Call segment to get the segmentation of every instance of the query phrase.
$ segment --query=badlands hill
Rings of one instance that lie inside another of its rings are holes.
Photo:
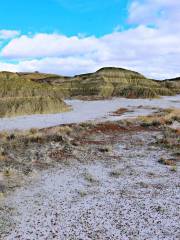
[[[164,83],[165,85],[166,86],[172,89],[172,88],[176,89],[180,89],[180,77],[176,77],[178,78],[167,79],[163,81],[163,85]]]
[[[51,113],[55,113],[68,110],[68,106],[64,103],[62,99],[61,100],[62,95],[48,84],[40,84],[35,82],[28,78],[26,78],[22,75],[17,73],[4,72],[0,72],[0,117],[6,117],[19,115],[34,114]]]
[[[40,74],[38,75],[36,72],[36,77],[31,74],[26,74],[26,77],[40,83],[48,83],[52,85],[57,86],[62,94],[66,97],[85,96],[94,96],[106,98],[107,97],[118,96],[122,96],[130,98],[150,98],[157,97],[163,95],[173,95],[180,92],[180,85],[174,86],[174,80],[171,81],[173,84],[169,84],[169,81],[158,81],[149,79],[137,72],[131,71],[126,69],[110,67],[106,67],[108,68],[103,68],[93,73],[78,75],[73,77],[69,77],[54,75],[48,75],[44,77]]]
[[[167,95],[174,95],[180,92],[180,83],[179,79],[176,79],[160,81],[149,79],[137,72],[131,71],[126,69],[110,67],[103,68],[93,73],[78,75],[73,77],[69,77],[52,74],[45,74],[37,72],[31,73],[22,73],[0,72],[0,117],[31,114],[54,113],[66,111],[70,108],[63,102],[62,98],[87,97],[91,99],[98,98],[107,98],[115,96],[121,96],[131,98],[152,98]]]

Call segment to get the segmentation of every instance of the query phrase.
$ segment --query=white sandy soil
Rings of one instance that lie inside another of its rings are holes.
[[[43,172],[38,182],[34,181],[30,185],[18,190],[6,200],[6,207],[14,210],[10,220],[17,224],[9,229],[9,233],[2,235],[0,239],[5,240],[49,240],[53,239],[60,240],[132,240],[180,240],[180,176],[179,171],[173,172],[169,166],[162,165],[157,162],[161,155],[168,157],[170,153],[168,150],[163,150],[156,146],[149,144],[154,141],[154,136],[160,134],[155,132],[140,132],[122,136],[122,140],[115,145],[112,153],[106,153],[119,158],[108,160],[101,160],[95,159],[91,162],[83,163],[76,162],[69,166],[63,166],[57,170],[50,170]]]

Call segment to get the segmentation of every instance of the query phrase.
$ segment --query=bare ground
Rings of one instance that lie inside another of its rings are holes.
[[[116,123],[108,123],[91,126],[77,126],[69,136],[70,144],[52,141],[47,144],[43,143],[31,143],[21,152],[16,153],[17,159],[24,159],[25,165],[28,161],[27,155],[36,151],[40,154],[37,160],[30,159],[31,163],[27,165],[31,170],[25,184],[19,189],[7,196],[1,203],[0,239],[5,240],[19,239],[24,240],[48,240],[55,239],[59,240],[81,239],[85,240],[94,239],[142,240],[157,240],[161,239],[174,240],[179,239],[180,235],[179,223],[180,219],[180,180],[178,155],[176,158],[176,166],[160,164],[159,159],[170,159],[175,158],[171,148],[165,149],[162,144],[156,144],[162,140],[162,132],[157,128],[145,128],[138,126],[126,126]],[[49,128],[47,132],[54,130]]]

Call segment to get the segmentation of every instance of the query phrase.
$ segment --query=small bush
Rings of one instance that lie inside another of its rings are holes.
[[[162,164],[171,166],[175,166],[175,162],[174,159],[166,159],[162,157],[161,157],[158,162]]]

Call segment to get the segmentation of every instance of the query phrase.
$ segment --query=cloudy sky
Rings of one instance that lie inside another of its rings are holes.
[[[180,0],[71,0],[33,0],[29,1],[19,0],[1,0],[0,29],[0,70],[17,71],[36,71],[56,73],[64,75],[72,75],[81,73],[94,71],[103,66],[116,66],[127,68],[138,71],[151,78],[161,79],[180,76]]]

